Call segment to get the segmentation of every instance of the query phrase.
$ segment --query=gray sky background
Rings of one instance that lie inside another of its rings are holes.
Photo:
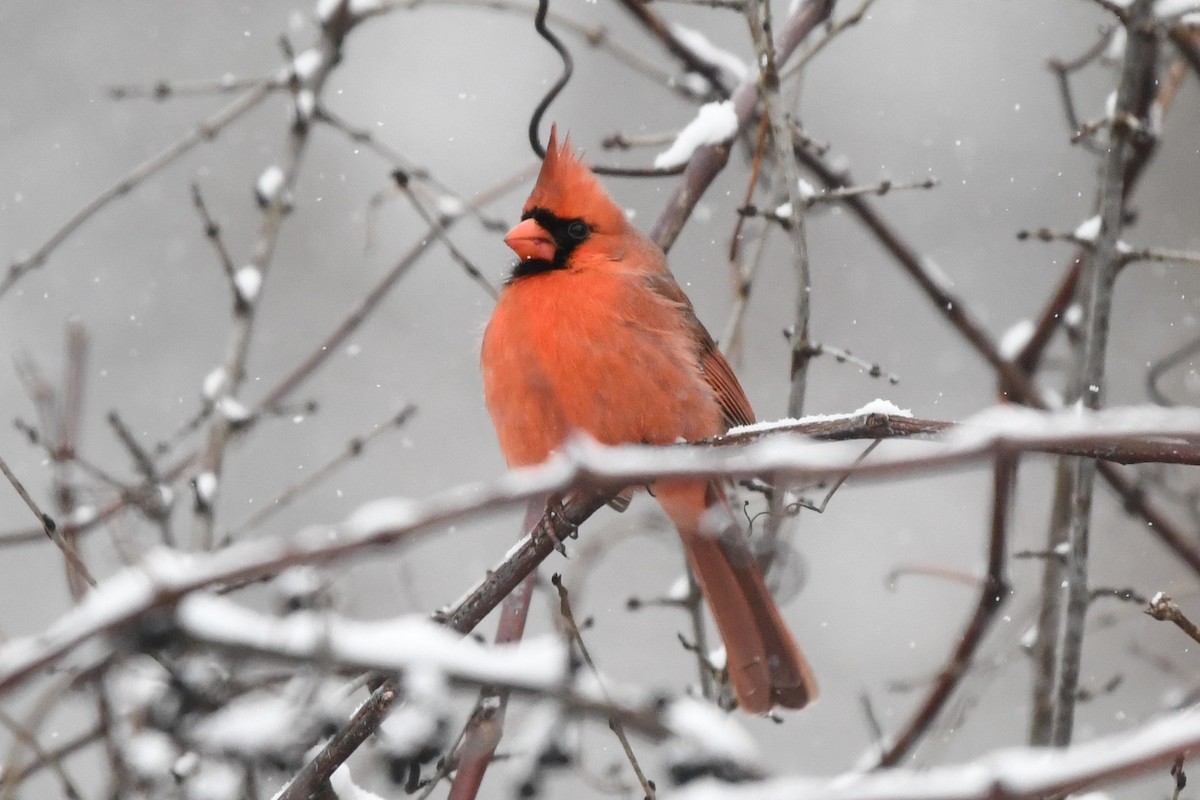
[[[889,194],[877,205],[919,251],[935,262],[995,336],[1036,313],[1071,255],[1069,246],[1017,242],[1022,228],[1073,229],[1091,213],[1097,161],[1071,143],[1047,58],[1076,56],[1093,42],[1106,17],[1083,0],[878,0],[868,19],[818,56],[804,79],[801,122],[863,181],[940,179],[936,191]],[[35,419],[12,365],[25,356],[57,378],[69,319],[84,325],[90,340],[82,454],[129,479],[133,468],[103,419],[116,408],[147,446],[166,438],[198,409],[202,379],[223,357],[231,310],[224,279],[188,197],[197,181],[237,262],[246,261],[261,217],[251,191],[258,174],[283,156],[289,102],[281,94],[98,214],[0,302],[0,453],[47,505],[51,471],[10,422]],[[282,67],[281,34],[302,49],[313,37],[310,5],[297,3],[16,2],[0,4],[0,255],[32,250],[83,203],[230,101],[230,96],[113,101],[109,86],[268,75]],[[823,516],[805,515],[794,540],[808,577],[785,611],[822,681],[822,702],[783,725],[747,721],[781,770],[827,774],[850,768],[871,743],[858,698],[869,694],[886,730],[899,726],[921,693],[890,690],[892,681],[922,681],[940,669],[974,602],[974,589],[946,580],[912,576],[888,588],[890,571],[913,565],[978,575],[986,542],[990,475],[982,468],[880,484],[849,482]],[[357,334],[292,400],[319,402],[318,414],[270,421],[230,452],[220,510],[222,525],[234,524],[411,400],[417,417],[253,535],[277,534],[341,518],[373,497],[423,494],[499,474],[502,462],[480,399],[477,344],[492,301],[437,247],[407,276]],[[394,12],[355,31],[324,95],[330,107],[467,197],[532,162],[525,134],[529,114],[559,66],[526,17],[462,4]],[[824,358],[813,366],[807,407],[812,413],[844,413],[882,396],[922,417],[958,419],[994,403],[992,374],[852,219],[834,209],[811,219],[813,338],[851,351],[902,377],[896,387]],[[316,130],[264,293],[243,398],[251,403],[311,350],[425,229],[399,196],[377,210],[374,246],[365,249],[371,196],[388,189],[390,165],[330,129]],[[578,548],[612,541],[576,601],[597,619],[588,641],[609,675],[676,691],[691,675],[672,635],[685,621],[673,611],[624,612],[625,597],[665,592],[682,565],[678,549],[649,502],[592,522]],[[349,613],[373,617],[427,611],[455,599],[503,554],[518,532],[515,512],[338,570],[340,605]],[[1017,591],[985,649],[986,664],[921,754],[922,762],[964,759],[988,747],[1024,742],[1029,668],[1017,645],[1035,607],[1036,563],[1012,563]],[[648,163],[654,151],[604,153],[605,135],[677,129],[694,116],[693,106],[571,36],[577,75],[549,112],[595,160]],[[1109,404],[1144,403],[1146,365],[1196,335],[1199,279],[1193,267],[1141,264],[1121,276],[1106,389]],[[1124,684],[1081,709],[1080,739],[1115,729],[1160,710],[1181,685],[1130,654],[1130,642],[1182,664],[1183,638],[1147,621],[1137,606],[1098,607],[1085,659],[1084,685],[1094,689],[1121,673]],[[1190,75],[1164,126],[1161,150],[1139,187],[1131,244],[1198,249],[1200,96]],[[715,335],[724,328],[731,297],[725,253],[746,182],[747,158],[739,149],[672,251],[671,265]],[[782,416],[788,390],[785,340],[795,288],[783,239],[775,237],[755,290],[738,371],[761,419]],[[1101,490],[1097,494],[1094,582],[1195,599],[1194,582]],[[0,634],[12,638],[39,631],[69,607],[59,558],[48,544],[0,550]],[[1037,548],[1044,537],[1052,471],[1048,459],[1030,459],[1021,473],[1013,548]],[[674,64],[609,1],[554,0],[555,11],[599,26],[674,73]],[[753,53],[737,14],[662,4],[654,7],[749,61]],[[468,220],[453,232],[459,245],[498,285],[511,261],[500,235]],[[649,229],[675,183],[609,178],[610,191]],[[1116,71],[1094,66],[1076,86],[1083,117],[1099,117]],[[89,534],[84,553],[102,576],[117,567],[110,531]],[[0,532],[29,525],[26,509],[6,487],[0,489]],[[1181,402],[1194,403],[1198,385],[1190,364],[1167,381]],[[115,531],[144,547],[154,543],[152,529],[129,517]],[[515,221],[527,184],[488,210],[503,221]],[[590,733],[601,765],[619,757],[615,744],[600,730]],[[187,487],[180,485],[176,534],[189,535]],[[535,608],[535,630],[549,627],[545,603]],[[578,562],[551,567],[581,577]]]

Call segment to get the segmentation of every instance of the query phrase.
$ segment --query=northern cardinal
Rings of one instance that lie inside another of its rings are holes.
[[[481,358],[485,398],[507,463],[514,468],[543,462],[576,429],[608,445],[635,443],[662,445],[711,437],[755,418],[740,384],[669,270],[662,250],[634,228],[566,141],[560,148],[554,127],[536,184],[524,207],[521,220],[503,240],[520,258],[500,296],[484,335]],[[818,690],[812,672],[784,623],[719,482],[693,479],[658,482],[650,489],[678,529],[687,556],[725,645],[727,670],[740,706],[749,713],[763,713],[775,706],[798,709],[814,699]]]

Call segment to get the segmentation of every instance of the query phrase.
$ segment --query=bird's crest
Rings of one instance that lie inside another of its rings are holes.
[[[618,229],[625,219],[624,214],[605,190],[595,175],[579,158],[572,148],[569,134],[559,146],[556,125],[552,125],[545,156],[534,188],[525,205],[525,212],[538,207],[551,212],[564,219],[582,218],[595,227]]]

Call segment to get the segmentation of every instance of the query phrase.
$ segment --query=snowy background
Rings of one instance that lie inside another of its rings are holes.
[[[916,249],[937,264],[996,338],[1038,311],[1070,257],[1070,246],[1017,241],[1017,230],[1044,226],[1069,231],[1091,215],[1097,160],[1072,143],[1047,58],[1075,56],[1093,43],[1107,15],[1084,0],[878,0],[866,20],[819,55],[804,77],[801,121],[861,182],[939,180],[939,188],[880,197],[876,204]],[[0,455],[48,507],[51,470],[11,420],[37,421],[13,364],[26,358],[58,381],[68,321],[81,324],[90,339],[80,454],[128,480],[136,473],[104,417],[115,408],[146,448],[168,439],[200,408],[203,378],[222,360],[230,321],[229,289],[189,197],[196,181],[237,263],[246,261],[261,217],[252,188],[265,169],[283,159],[291,101],[283,92],[97,214],[0,301]],[[114,100],[111,87],[268,76],[283,68],[282,35],[301,50],[316,36],[311,6],[292,2],[47,4],[17,0],[0,10],[0,250],[7,259],[34,249],[86,201],[230,102],[232,95]],[[942,577],[891,577],[907,566],[975,577],[983,569],[991,475],[983,467],[884,483],[848,482],[822,516],[805,515],[794,537],[807,577],[784,611],[823,684],[821,702],[784,723],[744,720],[776,771],[825,775],[851,768],[872,743],[859,698],[867,696],[885,731],[899,726],[949,652],[974,603],[975,588]],[[492,302],[439,245],[417,263],[358,332],[291,398],[292,409],[232,448],[222,483],[217,529],[232,527],[411,402],[417,413],[399,430],[375,440],[363,455],[247,536],[276,535],[343,518],[372,498],[418,496],[499,474],[503,467],[481,399],[477,345]],[[529,113],[559,70],[556,57],[534,33],[527,14],[433,1],[368,21],[354,31],[323,95],[328,106],[467,198],[534,162],[525,137]],[[252,404],[316,346],[426,229],[404,198],[393,196],[372,212],[372,197],[391,192],[390,164],[334,130],[316,128],[260,303],[243,400]],[[902,379],[894,386],[827,358],[814,362],[806,408],[813,413],[843,413],[882,396],[922,417],[956,420],[994,403],[995,377],[854,221],[835,209],[811,218],[813,339],[850,350]],[[587,641],[605,672],[621,681],[679,692],[695,675],[673,636],[687,621],[671,610],[625,611],[626,597],[663,595],[681,572],[681,554],[652,504],[641,500],[628,514],[595,517],[573,551],[605,547],[602,558],[550,562],[576,584],[576,614],[595,616]],[[349,617],[379,619],[437,608],[454,600],[502,556],[519,532],[517,511],[449,529],[330,571],[338,611]],[[1080,707],[1077,740],[1117,730],[1179,702],[1194,687],[1187,639],[1128,604],[1097,604],[1081,683],[1099,696]],[[919,763],[956,762],[1027,737],[1030,671],[1019,647],[1037,605],[1038,562],[1012,562],[1015,590],[972,678],[917,757]],[[663,148],[605,153],[605,136],[676,130],[695,116],[695,106],[566,33],[577,75],[549,113],[596,160],[646,165]],[[1200,280],[1193,266],[1138,265],[1120,278],[1106,391],[1108,404],[1142,404],[1147,366],[1196,335]],[[1133,244],[1200,249],[1196,189],[1200,184],[1200,97],[1190,76],[1165,123],[1161,148],[1138,189]],[[745,148],[739,148],[672,250],[671,265],[713,333],[723,331],[732,298],[725,254],[749,173]],[[784,238],[775,237],[754,292],[738,372],[761,419],[782,416],[788,392],[788,327],[795,289]],[[1092,581],[1196,603],[1195,580],[1098,489]],[[0,549],[0,636],[13,639],[40,631],[71,606],[59,554],[39,541]],[[1021,471],[1012,549],[1038,548],[1044,540],[1053,472],[1049,458],[1030,458]],[[554,11],[595,27],[677,75],[676,65],[613,3],[554,0]],[[737,13],[664,4],[653,8],[748,62],[754,54]],[[82,551],[98,577],[118,568],[114,536],[135,552],[156,543],[155,528],[131,516],[87,535]],[[498,285],[511,263],[499,233],[468,219],[452,231],[456,244]],[[675,179],[610,179],[605,183],[640,225],[651,227]],[[1075,85],[1082,116],[1099,117],[1116,72],[1093,66]],[[0,533],[27,528],[32,518],[5,484],[0,487]],[[621,761],[616,741],[598,724],[587,735],[595,770]],[[1200,384],[1190,361],[1164,383],[1181,403],[1194,403]],[[529,181],[487,209],[494,219],[515,221]],[[174,533],[190,542],[189,489],[179,482]],[[553,602],[535,600],[532,630],[548,631]],[[9,714],[27,709],[29,697],[0,698]],[[559,788],[593,792],[570,774]],[[69,712],[45,730],[79,725]]]

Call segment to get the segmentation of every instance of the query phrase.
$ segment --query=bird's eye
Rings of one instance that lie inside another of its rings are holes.
[[[574,220],[568,225],[567,232],[572,239],[580,241],[586,238],[589,232],[587,224],[580,220]]]

